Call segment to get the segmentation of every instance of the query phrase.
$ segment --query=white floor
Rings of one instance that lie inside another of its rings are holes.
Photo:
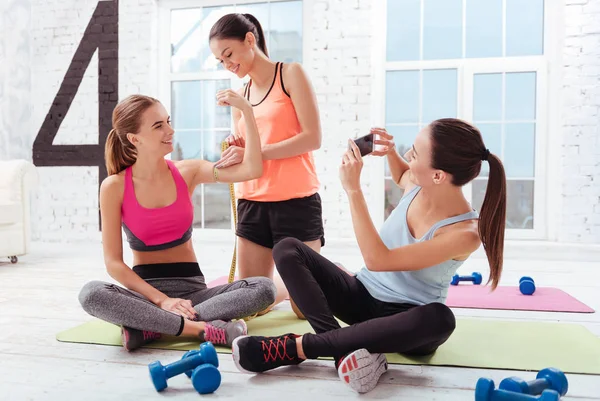
[[[350,399],[358,397],[339,382],[331,362],[310,361],[293,368],[283,368],[256,376],[238,373],[229,355],[220,355],[222,384],[214,395],[199,396],[184,375],[171,379],[167,390],[157,394],[149,380],[147,364],[158,359],[167,364],[180,358],[182,352],[141,349],[129,354],[119,347],[64,343],[55,340],[56,333],[91,319],[80,308],[76,295],[83,284],[92,279],[110,280],[104,269],[100,243],[74,244],[56,244],[34,243],[30,254],[22,257],[16,265],[0,262],[0,400],[121,400],[174,398],[180,400],[193,400],[203,397],[218,399],[271,400]],[[390,365],[390,371],[384,375],[376,389],[360,397],[364,399],[423,400],[474,400],[474,387],[479,377],[491,377],[497,384],[504,377],[516,375],[530,381],[536,372],[527,372],[421,366]],[[504,285],[514,285],[522,275],[534,276],[538,286],[555,286],[563,289],[600,312],[600,263],[589,261],[544,260],[548,257],[540,253],[505,261]],[[475,316],[487,319],[506,319],[575,322],[583,325],[600,337],[600,313],[582,314],[455,309],[457,316]],[[202,268],[209,280],[228,273],[232,243],[220,241],[195,245]],[[600,376],[569,374],[569,391],[564,400],[600,400]],[[330,245],[323,250],[323,254],[355,271],[360,265],[358,249]],[[487,271],[485,260],[480,257],[467,261],[460,272]]]

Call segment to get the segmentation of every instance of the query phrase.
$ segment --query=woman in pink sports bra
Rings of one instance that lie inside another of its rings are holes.
[[[209,44],[213,54],[225,68],[241,78],[249,75],[250,81],[240,92],[252,105],[260,136],[263,161],[263,173],[261,177],[236,185],[236,196],[238,200],[238,221],[236,229],[238,244],[239,274],[240,278],[258,276],[273,278],[274,272],[273,247],[285,238],[297,238],[318,253],[324,244],[324,234],[321,199],[318,191],[320,187],[312,152],[320,148],[322,136],[316,99],[307,75],[300,64],[274,62],[269,58],[264,34],[260,23],[253,15],[233,13],[223,16],[212,27],[209,36]],[[234,111],[234,134],[229,140],[231,147],[225,151],[216,166],[222,168],[239,163],[247,150],[247,138],[250,123],[243,114]],[[275,281],[277,288],[276,304],[288,297],[288,292],[280,277],[276,276]],[[302,316],[292,300],[292,307],[298,316]]]
[[[100,201],[104,258],[108,274],[123,286],[100,281],[91,281],[84,286],[79,295],[79,300],[84,310],[91,315],[122,327],[123,346],[130,351],[158,338],[163,334],[197,337],[218,344],[230,346],[233,340],[247,332],[245,322],[241,318],[255,314],[272,304],[275,298],[275,287],[271,280],[263,277],[249,278],[208,289],[197,261],[191,240],[193,216],[191,195],[197,185],[216,181],[229,183],[254,179],[262,175],[262,158],[257,128],[251,104],[233,90],[223,90],[216,95],[218,105],[231,106],[240,112],[249,124],[245,153],[241,163],[217,170],[212,162],[201,160],[169,161],[164,157],[173,151],[173,131],[168,113],[159,101],[148,96],[132,95],[121,101],[113,111],[112,126],[105,147],[106,164],[109,175],[101,184]],[[123,261],[122,230],[133,252],[133,269]]]

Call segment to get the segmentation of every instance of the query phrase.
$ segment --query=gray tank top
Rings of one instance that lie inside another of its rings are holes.
[[[382,272],[373,272],[364,267],[358,272],[357,277],[373,297],[385,302],[400,303],[408,303],[422,305],[434,302],[444,303],[446,299],[449,285],[452,277],[464,261],[448,260],[437,265],[414,271]],[[380,229],[380,235],[385,245],[390,249],[396,248],[431,239],[438,229],[447,225],[466,220],[479,218],[478,213],[474,211],[444,219],[434,224],[425,234],[422,238],[416,239],[410,232],[407,222],[407,211],[410,204],[421,188],[416,186],[404,196]]]

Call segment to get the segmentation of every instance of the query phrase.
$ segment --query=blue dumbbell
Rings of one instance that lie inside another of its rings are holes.
[[[480,378],[477,383],[475,391],[475,401],[559,401],[560,396],[558,392],[548,389],[543,391],[539,397],[537,396],[513,392],[505,390],[494,390],[495,385],[493,380],[485,378]]]
[[[156,390],[159,392],[167,388],[167,380],[182,373],[193,370],[202,365],[207,365],[201,371],[206,372],[211,369],[216,370],[206,377],[213,378],[218,374],[219,378],[219,382],[216,386],[217,389],[220,382],[220,374],[217,369],[218,363],[218,358],[213,345],[208,342],[203,343],[198,351],[192,353],[188,353],[186,357],[173,363],[163,366],[158,360],[148,365],[150,376]],[[214,387],[214,382],[213,385],[207,385],[207,387]],[[214,365],[215,360],[217,366]]]
[[[531,381],[525,381],[517,377],[510,377],[502,380],[499,386],[500,389],[514,392],[518,392],[526,394],[535,395],[542,393],[543,390],[548,389],[554,390],[564,397],[568,390],[568,381],[564,373],[558,369],[554,368],[547,368],[538,372],[536,379]]]
[[[202,342],[198,350],[189,350],[182,356],[182,360],[192,355],[202,352],[205,348],[208,349],[212,347],[214,350],[214,347],[211,342]],[[218,368],[219,366],[219,362],[216,351],[215,352],[209,351],[205,351],[205,357],[207,358],[206,362],[213,365]],[[184,373],[190,378],[192,377],[193,369],[191,369],[187,371]]]
[[[532,295],[535,291],[536,289],[534,281],[531,277],[525,276],[520,279],[519,283],[519,287],[520,291],[523,295]]]
[[[208,394],[212,393],[218,389],[221,383],[221,376],[219,370],[214,366],[210,364],[202,364],[194,369],[191,378],[192,384],[196,391],[201,394]]]
[[[456,273],[452,278],[451,285],[458,285],[459,282],[464,281],[470,281],[477,285],[481,284],[482,280],[482,276],[481,273],[477,272],[473,272],[471,276],[460,276]]]

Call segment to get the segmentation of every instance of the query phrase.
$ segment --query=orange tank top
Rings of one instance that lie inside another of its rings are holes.
[[[263,173],[260,178],[236,184],[236,198],[258,201],[280,201],[310,196],[319,191],[320,183],[317,176],[312,151],[289,158],[263,161]],[[252,105],[261,143],[261,146],[280,142],[297,135],[302,131],[291,98],[285,90],[282,75],[282,63],[277,62],[274,77],[270,88],[264,98],[257,104]],[[245,138],[246,134],[246,125],[242,114],[238,124],[239,133]],[[245,88],[244,96],[249,100],[252,81]]]

